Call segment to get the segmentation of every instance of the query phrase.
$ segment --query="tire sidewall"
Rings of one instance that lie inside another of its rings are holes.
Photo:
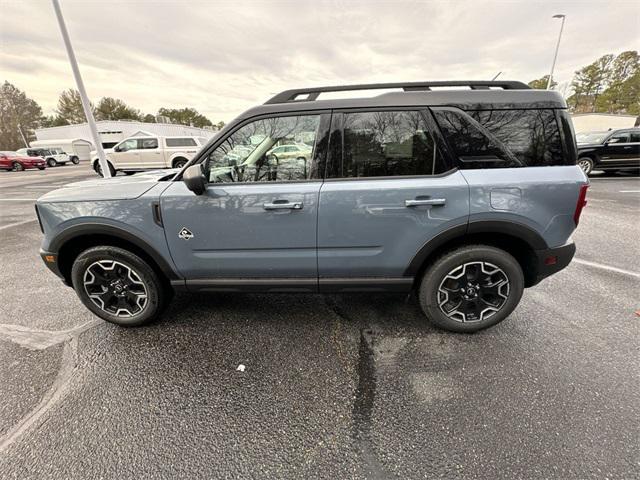
[[[589,157],[582,157],[578,159],[578,164],[581,162],[589,162],[589,167],[587,171],[586,172],[583,168],[583,172],[587,175],[588,175],[593,171],[594,165],[594,160]]]
[[[71,276],[73,287],[81,301],[92,313],[106,321],[122,326],[138,326],[152,321],[160,312],[164,306],[163,297],[163,286],[156,272],[143,260],[136,255],[126,250],[116,247],[103,246],[89,249],[81,253],[76,259],[72,267]],[[132,268],[144,283],[147,290],[148,300],[143,311],[132,317],[118,317],[103,310],[94,304],[85,291],[83,280],[86,269],[95,262],[102,260],[115,260]]]
[[[524,288],[524,278],[522,270],[518,262],[508,253],[497,248],[486,246],[468,246],[450,252],[438,258],[426,272],[419,288],[419,299],[423,310],[431,322],[443,329],[456,332],[473,332],[487,328],[504,320],[515,308],[521,299]],[[462,323],[448,317],[439,309],[437,295],[440,284],[446,275],[460,265],[474,261],[482,261],[494,264],[505,272],[510,283],[508,299],[500,310],[489,318],[478,322]]]

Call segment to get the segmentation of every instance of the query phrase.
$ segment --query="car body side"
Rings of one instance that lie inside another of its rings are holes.
[[[317,242],[314,246],[319,265],[323,256],[328,260],[326,271],[319,271],[303,291],[409,290],[425,267],[446,249],[456,245],[480,243],[501,247],[513,255],[525,270],[526,286],[532,286],[546,276],[566,266],[576,251],[570,236],[575,228],[574,213],[580,189],[588,180],[576,165],[561,166],[541,167],[450,170],[442,174],[433,176],[330,180],[326,178],[313,181],[318,187],[311,190],[317,204]],[[176,262],[168,238],[178,232],[168,231],[164,220],[165,192],[180,187],[180,173],[170,180],[161,174],[149,175],[148,181],[103,180],[88,193],[81,183],[46,195],[38,201],[37,209],[45,236],[42,246],[42,254],[48,266],[69,284],[72,258],[80,249],[106,242],[128,246],[148,259],[176,288],[197,289],[199,282],[193,282],[195,273]],[[474,103],[460,103],[457,95],[446,92],[430,92],[428,102],[421,93],[386,94],[372,99],[306,102],[260,106],[250,110],[225,127],[190,163],[199,162],[232,132],[252,119],[277,114],[300,114],[326,111],[384,107],[426,109],[434,105],[446,105],[463,110],[492,104],[564,110],[566,106],[560,96],[551,92],[487,92],[474,92]],[[349,226],[354,232],[365,231],[375,224],[381,239],[392,234],[394,222],[411,234],[388,242],[383,263],[377,263],[375,244],[358,259],[351,251],[339,252],[341,243],[331,244],[331,235],[324,237],[322,233],[341,228],[334,223],[347,210],[337,202],[329,201],[331,195],[341,198],[351,197],[349,201],[362,207],[355,216],[343,218],[356,223]],[[425,229],[425,211],[420,215],[399,206],[399,197],[373,204],[370,192],[382,188],[397,192],[442,189],[450,199],[451,211],[440,219],[430,213],[426,215],[433,228]],[[252,289],[277,290],[274,284],[253,282]],[[575,161],[575,144],[572,151],[564,152]],[[556,257],[553,264],[545,264],[547,257]],[[341,254],[352,255],[347,260],[338,258]],[[346,278],[350,271],[355,271],[353,278]],[[262,200],[254,199],[255,207]],[[189,214],[185,209],[185,223]]]

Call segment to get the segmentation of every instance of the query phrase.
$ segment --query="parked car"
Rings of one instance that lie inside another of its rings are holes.
[[[60,148],[39,148],[24,148],[17,151],[18,154],[33,157],[39,157],[43,158],[49,167],[53,167],[66,164],[70,160],[68,155]]]
[[[79,164],[81,160],[83,161],[91,159],[90,154],[92,144],[88,140],[79,138],[67,138],[65,139],[52,139],[31,141],[29,145],[33,148],[59,149],[68,155],[70,161],[74,164]]]
[[[207,141],[202,137],[190,137],[142,136],[128,138],[115,145],[112,149],[104,150],[107,158],[112,177],[120,171],[130,174],[146,170],[153,170],[161,168],[182,168]],[[102,177],[102,172],[100,164],[95,154],[92,161],[93,169]]]
[[[590,132],[577,135],[578,155],[578,164],[588,176],[593,170],[616,171],[632,171],[640,173],[640,128],[628,128],[601,132]]]
[[[0,169],[14,171],[22,171],[28,169],[32,169],[36,168],[43,171],[46,167],[45,161],[40,157],[32,157],[24,155],[21,155],[14,151],[0,151]]]
[[[77,183],[41,196],[36,205],[44,236],[41,254],[46,265],[76,291],[83,304],[98,317],[122,326],[141,325],[158,317],[176,291],[327,292],[416,293],[426,317],[442,329],[468,333],[497,324],[516,308],[525,289],[568,266],[576,249],[571,237],[585,204],[588,178],[576,164],[577,154],[572,125],[564,98],[555,91],[532,90],[521,82],[483,82],[471,81],[365,85],[289,90],[248,111],[230,123],[179,172],[156,171],[137,176]],[[302,135],[313,137],[309,164],[303,169],[299,162],[274,163],[268,158],[275,145],[291,143]],[[324,92],[392,88],[402,90],[369,98],[318,100]],[[229,161],[229,152],[238,152],[243,147],[240,161]],[[430,91],[432,86],[468,88]]]

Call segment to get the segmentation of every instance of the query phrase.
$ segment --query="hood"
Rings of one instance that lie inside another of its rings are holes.
[[[37,203],[64,202],[122,200],[138,198],[154,186],[161,180],[167,180],[177,173],[180,169],[165,169],[152,171],[129,176],[118,176],[107,179],[99,178],[91,180],[76,182],[68,184],[59,189],[49,192],[38,198]]]

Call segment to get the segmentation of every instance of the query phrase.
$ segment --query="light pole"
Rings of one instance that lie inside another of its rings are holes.
[[[548,80],[546,90],[549,90],[551,86],[552,80],[553,75],[557,58],[559,48],[566,16],[567,15],[561,14],[556,14],[551,18],[562,18],[561,26],[555,51],[552,65],[550,74]]]
[[[81,99],[83,108],[96,148],[102,173],[104,178],[110,178],[111,174],[100,139],[89,101],[70,40],[62,14],[58,0],[52,0],[53,5],[66,49]]]

